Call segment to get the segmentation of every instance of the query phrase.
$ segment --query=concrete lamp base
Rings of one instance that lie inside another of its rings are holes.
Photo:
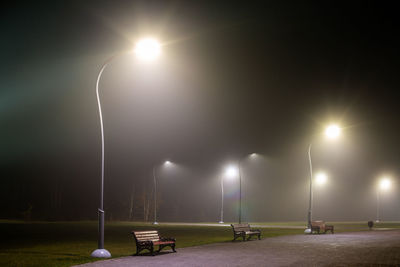
[[[108,250],[104,249],[96,249],[96,250],[92,252],[91,257],[100,258],[110,258],[111,256],[110,252]]]
[[[158,225],[159,223],[155,221],[156,222],[151,223],[154,225]]]
[[[311,234],[311,232],[312,232],[310,228],[306,228],[308,229],[305,229],[304,233],[307,234]]]
[[[225,223],[223,221],[219,221],[220,225],[221,224]]]

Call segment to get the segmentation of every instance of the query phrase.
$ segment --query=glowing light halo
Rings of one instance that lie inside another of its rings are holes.
[[[327,181],[327,175],[324,173],[321,172],[317,174],[316,173],[315,180],[318,185],[322,185],[326,183]]]
[[[238,174],[238,169],[234,166],[229,166],[226,168],[225,175],[228,178],[232,178],[237,177],[239,173]]]
[[[390,189],[391,185],[391,181],[390,178],[386,177],[384,177],[380,180],[379,184],[379,188],[382,190],[386,190]]]
[[[152,38],[144,38],[137,42],[135,46],[134,51],[135,55],[140,59],[147,62],[154,61],[161,53],[161,45],[156,39]]]
[[[338,125],[334,124],[332,124],[328,126],[325,131],[325,134],[328,138],[333,139],[337,138],[341,133],[341,129]]]

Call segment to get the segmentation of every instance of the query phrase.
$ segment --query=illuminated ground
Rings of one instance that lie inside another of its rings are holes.
[[[97,246],[98,221],[62,222],[31,222],[0,220],[0,231],[2,235],[0,239],[0,266],[69,266],[91,262],[98,260],[89,256]],[[150,223],[136,222],[106,222],[105,233],[105,246],[111,253],[114,258],[130,256],[135,252],[135,244],[130,234],[132,230],[140,231],[157,229],[164,236],[177,238],[177,246],[179,253],[183,248],[218,243],[230,245],[232,238],[232,230],[228,222],[223,225],[216,223],[169,223],[161,222],[157,227]],[[284,235],[304,235],[305,222],[255,222],[250,224],[261,229],[263,238],[267,240]],[[347,232],[369,231],[366,222],[327,222],[334,225],[336,233]],[[373,227],[377,229],[400,229],[400,222],[382,222]]]
[[[132,256],[80,265],[90,267],[102,266],[167,266],[376,266],[398,266],[400,262],[400,230],[377,230],[375,231],[349,232],[336,234],[314,235],[294,235],[269,238],[258,241],[220,243],[179,249],[177,253],[165,253],[155,256]]]

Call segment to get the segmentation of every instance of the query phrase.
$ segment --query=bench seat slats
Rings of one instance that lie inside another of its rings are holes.
[[[245,234],[257,234],[260,232],[256,231],[245,231]]]
[[[157,235],[150,235],[146,236],[136,236],[137,239],[147,240],[148,239],[159,239],[161,238]]]
[[[244,231],[242,232],[250,231],[250,228],[235,228],[235,231]]]
[[[155,237],[137,237],[136,239],[141,241],[152,240],[157,240],[161,239],[157,236]]]

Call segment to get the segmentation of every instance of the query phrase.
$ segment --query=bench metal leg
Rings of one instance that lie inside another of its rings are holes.
[[[153,257],[155,255],[154,252],[154,247],[152,246],[150,250],[150,253]]]
[[[262,239],[260,237],[261,234],[254,234],[252,235],[250,235],[248,236],[247,241],[249,241],[250,240],[253,235],[255,235],[253,236],[257,236],[258,240]]]
[[[173,252],[176,252],[175,248],[175,244],[168,244],[166,245],[159,245],[159,249],[157,250],[157,254],[158,253],[164,248],[168,246],[170,246]]]
[[[238,237],[243,237],[243,235],[239,234],[234,234],[233,236],[233,240],[231,241],[236,241],[236,239],[240,238]]]

